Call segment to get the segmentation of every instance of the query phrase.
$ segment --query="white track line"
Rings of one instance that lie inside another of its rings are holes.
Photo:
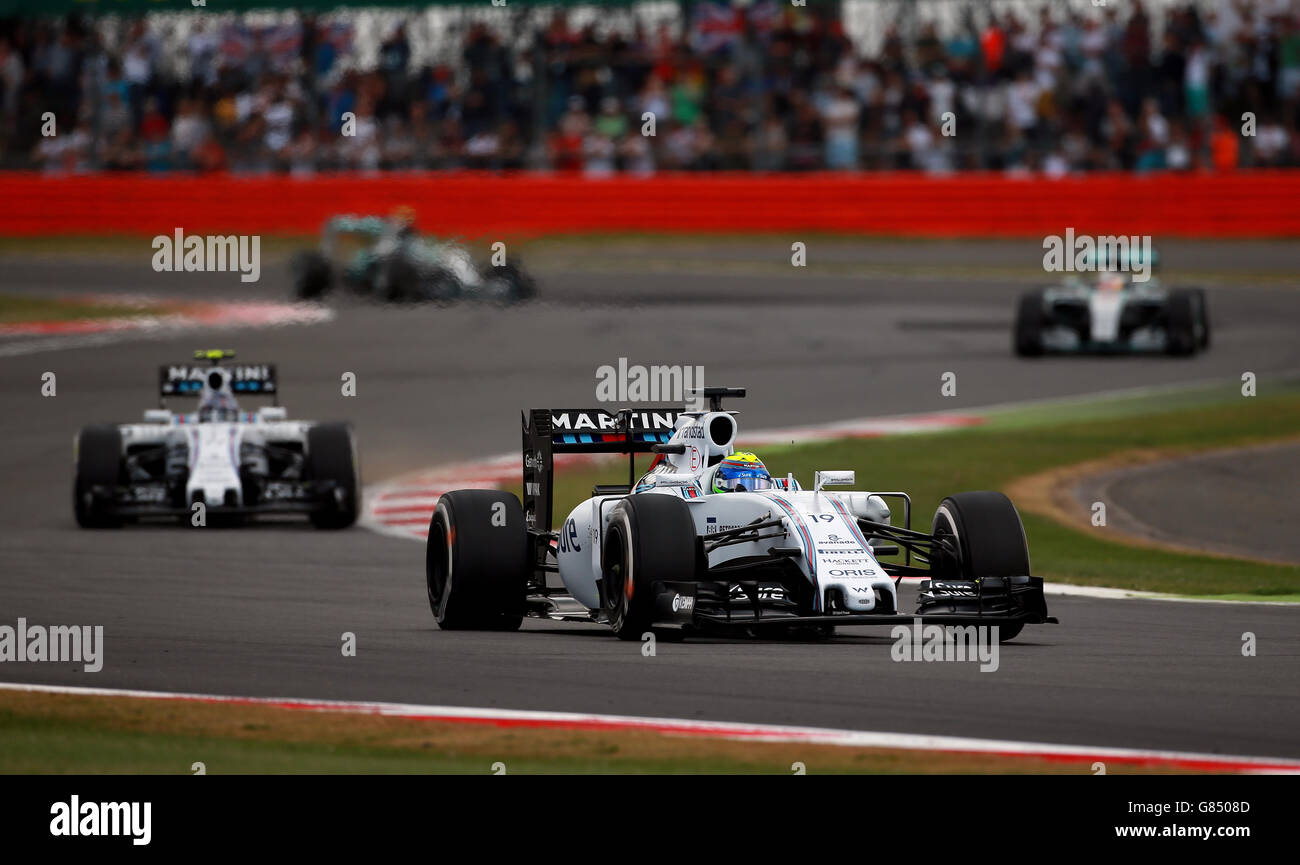
[[[201,310],[158,316],[145,316],[123,319],[86,320],[87,330],[43,335],[37,329],[28,333],[20,332],[16,324],[8,329],[0,328],[0,357],[12,357],[54,351],[90,348],[129,341],[162,338],[204,328],[258,328],[321,323],[331,321],[335,314],[330,308],[317,304],[293,304],[250,301],[233,303],[205,304]]]
[[[349,713],[432,721],[473,723],[541,729],[652,731],[668,735],[748,741],[988,755],[1079,763],[1107,761],[1140,766],[1255,773],[1300,773],[1300,760],[1156,750],[1082,746],[962,737],[837,729],[566,712],[552,712],[377,702],[361,702],[241,697],[0,682],[0,690],[58,694],[270,706],[293,710]]]

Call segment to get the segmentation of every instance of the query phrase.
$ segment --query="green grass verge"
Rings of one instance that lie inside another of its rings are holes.
[[[703,774],[790,774],[795,763],[803,763],[809,773],[1087,773],[1086,764],[1001,756],[670,736],[647,730],[524,729],[331,712],[310,712],[260,705],[159,701],[134,698],[0,691],[0,773],[189,774],[200,761],[208,774],[326,773],[333,774],[490,774],[501,763],[509,774]],[[1119,771],[1153,771],[1145,767],[1116,765]]]
[[[1300,434],[1300,388],[1276,386],[1270,395],[1244,398],[1229,389],[1133,395],[1096,403],[1048,405],[995,413],[985,426],[944,432],[762,448],[760,453],[772,474],[782,476],[791,471],[808,487],[816,469],[856,470],[860,489],[904,490],[914,498],[913,527],[925,528],[942,497],[962,490],[1001,489],[1020,477],[1133,449],[1156,448],[1178,452],[1246,445]],[[1036,513],[1023,513],[1035,574],[1061,582],[1190,595],[1258,599],[1289,598],[1300,592],[1300,567],[1134,546],[1085,526],[1077,531]],[[594,483],[616,483],[626,479],[625,462],[557,474],[555,520],[560,521],[572,507],[589,496]],[[1207,507],[1217,506],[1207,490]],[[743,429],[737,446],[745,447]]]
[[[208,774],[491,774],[494,761],[486,756],[463,753],[440,747],[414,748],[146,733],[99,725],[15,718],[0,710],[0,772],[19,774],[55,773],[96,774],[191,774],[193,762],[203,762]],[[594,774],[615,772],[633,774],[690,773],[767,773],[784,769],[761,759],[752,763],[724,760],[686,763],[678,760],[617,759],[617,747],[612,749],[608,759],[585,757],[547,758],[543,747],[535,757],[512,757],[505,765],[511,774],[563,773]]]

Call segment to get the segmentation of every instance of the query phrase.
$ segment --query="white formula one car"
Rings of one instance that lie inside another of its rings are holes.
[[[1204,288],[1166,288],[1153,273],[1146,281],[1134,281],[1132,270],[1102,257],[1100,271],[1087,276],[1071,275],[1058,285],[1029,292],[1020,297],[1014,328],[1013,345],[1016,354],[1025,358],[1050,353],[1163,353],[1187,357],[1210,347],[1210,320]],[[1152,269],[1159,262],[1153,253]]]
[[[278,404],[278,385],[274,364],[224,364],[235,352],[218,350],[196,352],[196,363],[159,367],[160,409],[145,410],[143,423],[85,426],[75,441],[74,513],[79,526],[90,528],[116,527],[127,521],[163,517],[191,522],[197,503],[203,503],[205,520],[232,522],[263,514],[304,514],[319,528],[342,529],[356,522],[361,487],[352,430],[347,424],[287,420],[286,410]],[[164,406],[167,397],[198,397],[198,411],[174,414]],[[240,411],[235,396],[271,396],[276,403],[251,412]]]
[[[524,418],[523,501],[500,490],[458,490],[442,495],[432,517],[426,552],[426,584],[431,609],[443,629],[516,629],[525,617],[606,622],[621,639],[637,639],[653,626],[678,626],[688,631],[740,629],[829,633],[837,624],[911,624],[915,616],[899,615],[897,581],[905,576],[923,576],[917,614],[927,625],[999,625],[1001,640],[1012,639],[1028,623],[1056,622],[1047,615],[1041,577],[1031,577],[1026,538],[1016,508],[997,492],[960,493],[943,499],[928,533],[910,529],[911,498],[899,492],[833,492],[825,488],[854,482],[854,472],[818,471],[813,491],[804,490],[793,476],[772,479],[763,467],[746,468],[752,455],[735,453],[736,415],[721,410],[722,398],[745,396],[742,389],[704,388],[711,411],[534,409]],[[599,487],[564,520],[559,531],[551,531],[553,454],[575,452],[629,454],[629,484]],[[656,453],[650,471],[634,483],[634,454]],[[893,525],[887,497],[902,500],[904,525]],[[906,555],[905,563],[885,563],[877,557]]]

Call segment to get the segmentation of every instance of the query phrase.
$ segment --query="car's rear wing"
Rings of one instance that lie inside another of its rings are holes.
[[[235,396],[254,395],[278,396],[278,380],[275,364],[229,364],[222,366],[213,366],[196,363],[159,366],[159,398],[199,395],[210,376],[217,375],[224,378]]]
[[[529,529],[547,533],[552,526],[554,454],[559,453],[604,453],[627,454],[629,458],[629,488],[635,481],[635,455],[651,453],[655,445],[667,443],[683,410],[675,408],[633,408],[611,411],[600,409],[533,409],[523,415],[523,506]]]

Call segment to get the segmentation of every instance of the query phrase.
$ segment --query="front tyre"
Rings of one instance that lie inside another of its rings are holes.
[[[1015,320],[1013,341],[1015,352],[1018,356],[1027,357],[1043,355],[1043,294],[1041,290],[1026,293],[1020,299]]]
[[[531,301],[537,297],[537,281],[524,269],[519,261],[509,257],[505,264],[499,267],[487,266],[482,270],[487,279],[496,281],[502,287],[499,296],[503,303],[521,303]]]
[[[295,254],[291,262],[291,270],[295,298],[301,300],[314,300],[329,292],[333,283],[332,268],[329,259],[319,251],[307,250]]]
[[[524,611],[528,570],[528,534],[522,506],[515,495],[497,490],[457,490],[441,495],[432,517],[426,547],[426,587],[430,607],[441,630],[514,630],[519,629]]]
[[[602,549],[602,583],[606,617],[611,628],[620,639],[636,640],[649,630],[654,620],[655,582],[692,581],[696,578],[696,528],[688,507],[683,500],[664,494],[647,493],[629,496],[618,503],[612,510]]]
[[[111,491],[120,481],[122,469],[122,440],[120,430],[111,424],[83,427],[75,442],[74,511],[77,524],[83,528],[110,528],[120,526],[120,521],[108,514],[102,500],[104,489]]]
[[[1026,537],[1019,514],[1010,499],[999,491],[959,492],[943,499],[934,516],[932,527],[935,554],[931,558],[931,572],[936,579],[981,579],[987,577],[1029,576],[1030,561]],[[1023,627],[1022,623],[999,626],[1000,641],[1007,641],[1018,635]]]
[[[308,478],[315,483],[329,485],[329,501],[311,514],[310,519],[314,526],[321,529],[343,529],[355,524],[360,504],[360,483],[355,445],[350,425],[343,423],[324,423],[308,428],[306,464]]]
[[[1166,312],[1166,326],[1167,352],[1172,355],[1184,357],[1194,355],[1200,344],[1197,325],[1199,303],[1194,291],[1186,289],[1179,289],[1171,292],[1168,298]]]
[[[1207,295],[1205,289],[1200,287],[1191,289],[1195,300],[1197,324],[1199,329],[1197,342],[1199,349],[1203,351],[1209,348],[1211,344],[1211,328],[1209,316]]]

